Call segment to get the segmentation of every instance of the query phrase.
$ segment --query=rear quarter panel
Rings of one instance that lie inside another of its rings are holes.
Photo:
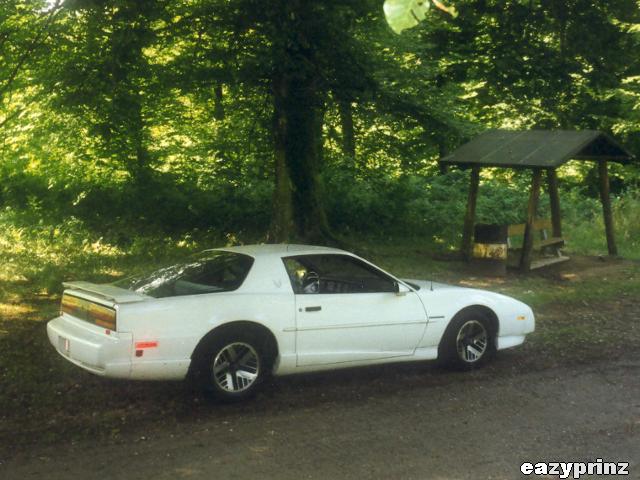
[[[202,294],[152,299],[143,302],[121,305],[118,312],[118,330],[132,333],[134,343],[150,341],[158,342],[158,346],[144,351],[143,357],[133,357],[132,376],[144,378],[181,378],[186,375],[191,355],[202,338],[213,329],[221,325],[235,321],[251,321],[262,325],[272,331],[278,343],[280,355],[295,355],[295,303],[291,285],[281,261],[276,262],[269,258],[258,257],[243,285],[234,292]],[[175,364],[175,373],[171,374],[166,370]],[[144,365],[148,367],[144,374]]]

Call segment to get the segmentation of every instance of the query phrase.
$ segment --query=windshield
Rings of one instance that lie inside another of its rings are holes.
[[[115,282],[115,286],[131,290],[138,293],[158,298],[176,296],[232,291],[240,287],[247,275],[253,263],[253,258],[243,254],[221,251],[208,251],[200,254],[188,262],[159,269],[151,273],[129,277]]]

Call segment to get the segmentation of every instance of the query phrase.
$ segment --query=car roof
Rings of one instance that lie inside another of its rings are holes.
[[[329,254],[349,254],[349,252],[334,248],[319,246],[292,244],[258,244],[254,245],[244,245],[240,246],[224,247],[208,250],[206,251],[219,250],[232,252],[249,255],[253,257],[273,256],[282,257],[293,255],[318,254],[328,253]]]

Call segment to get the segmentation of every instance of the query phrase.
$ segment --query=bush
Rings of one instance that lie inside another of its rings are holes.
[[[452,249],[459,245],[468,195],[469,171],[456,170],[444,175],[429,176],[407,175],[396,178],[381,176],[357,177],[346,168],[328,171],[327,187],[331,222],[338,230],[366,235],[375,235],[387,238],[409,237],[425,241],[441,249]],[[482,179],[477,208],[477,222],[504,224],[524,222],[528,192],[516,182],[507,183],[498,179]],[[542,209],[548,208],[548,202],[543,200]]]
[[[582,189],[574,188],[562,194],[563,233],[567,241],[567,249],[573,252],[587,254],[605,254],[607,250],[602,208],[600,200],[585,195]],[[640,191],[633,189],[612,198],[612,207],[616,240],[618,246],[619,254],[627,258],[640,259]]]

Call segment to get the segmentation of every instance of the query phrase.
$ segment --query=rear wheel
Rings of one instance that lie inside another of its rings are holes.
[[[269,363],[266,353],[267,349],[264,340],[252,332],[241,332],[229,331],[211,339],[199,354],[197,373],[198,380],[205,393],[217,401],[228,402],[242,401],[255,395],[263,382],[267,372]]]
[[[452,320],[443,337],[439,349],[439,361],[446,366],[458,369],[466,370],[481,366],[492,356],[495,350],[495,334],[493,326],[484,313],[478,311],[470,310],[459,314]]]
[[[218,388],[227,393],[239,393],[250,389],[257,380],[260,372],[260,360],[256,351],[250,344],[242,342],[234,342],[225,346],[219,351],[214,359],[212,368],[213,374],[213,380]]]

